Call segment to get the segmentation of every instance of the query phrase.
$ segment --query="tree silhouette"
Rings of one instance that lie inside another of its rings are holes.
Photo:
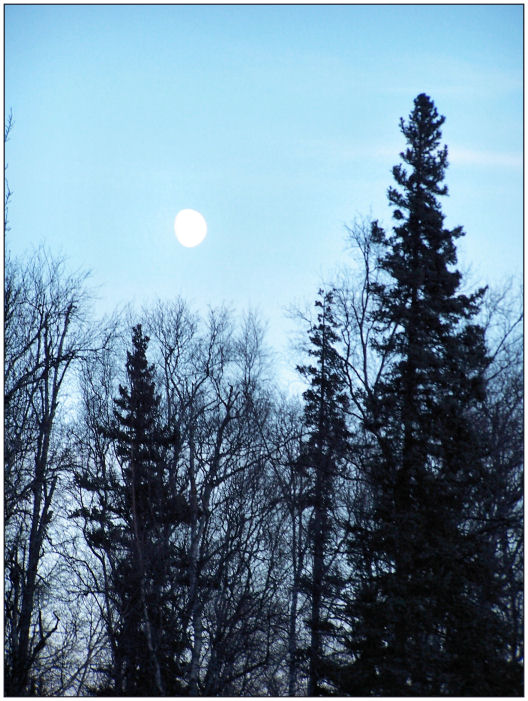
[[[98,495],[98,506],[90,510],[83,508],[76,515],[84,517],[91,526],[88,532],[88,543],[94,548],[104,550],[112,563],[109,594],[117,613],[110,634],[114,660],[109,671],[110,687],[98,691],[139,695],[161,695],[182,693],[181,681],[183,672],[179,661],[184,647],[184,634],[181,628],[181,615],[175,595],[175,585],[184,578],[179,566],[181,558],[174,545],[174,531],[189,519],[189,507],[178,490],[176,476],[171,468],[170,451],[178,451],[179,431],[162,426],[159,407],[160,399],[156,394],[153,367],[148,365],[146,351],[149,339],[143,335],[141,325],[136,325],[132,334],[133,353],[127,352],[126,370],[128,386],[119,386],[119,396],[115,401],[115,419],[111,426],[100,428],[103,435],[112,441],[121,471],[108,471],[105,485],[83,474],[78,479],[83,488]]]
[[[346,427],[345,412],[347,405],[342,369],[342,361],[335,348],[338,338],[332,307],[333,301],[332,292],[323,293],[322,289],[315,304],[319,311],[316,324],[310,330],[309,337],[312,345],[308,352],[315,360],[315,365],[298,366],[300,374],[310,380],[310,387],[304,392],[305,408],[305,422],[310,434],[299,459],[299,468],[310,476],[306,505],[311,508],[311,520],[309,531],[312,559],[308,589],[311,602],[310,631],[308,695],[314,696],[324,692],[320,682],[325,678],[324,668],[323,639],[333,630],[328,614],[324,612],[324,601],[332,587],[336,585],[336,577],[329,578],[330,560],[329,553],[331,532],[335,530],[336,525],[334,511],[336,503],[335,481],[348,451],[348,432]]]
[[[373,505],[369,525],[352,525],[351,549],[359,567],[367,561],[358,555],[367,548],[371,557],[370,571],[358,572],[359,588],[348,603],[348,615],[354,626],[347,644],[355,659],[341,679],[347,693],[391,695],[480,695],[505,693],[502,626],[494,608],[498,595],[496,579],[497,563],[488,539],[472,520],[472,505],[482,492],[484,448],[472,421],[485,399],[484,373],[488,363],[483,329],[471,321],[479,309],[484,289],[468,296],[459,292],[461,274],[451,267],[456,264],[455,240],[463,234],[461,227],[446,229],[438,198],[448,193],[443,183],[448,148],[440,146],[442,118],[427,94],[418,95],[408,122],[400,121],[407,144],[401,163],[392,170],[397,185],[387,192],[396,224],[389,236],[374,222],[372,240],[385,250],[378,262],[388,278],[371,285],[377,303],[373,313],[376,333],[374,349],[393,358],[371,397],[367,427],[377,437],[377,447],[366,472]]]

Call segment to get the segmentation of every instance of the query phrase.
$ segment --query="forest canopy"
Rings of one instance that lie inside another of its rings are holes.
[[[443,119],[430,97],[420,93],[400,126],[403,147],[388,194],[394,224],[388,232],[375,220],[363,220],[346,230],[351,259],[348,271],[314,295],[315,303],[296,366],[305,388],[302,398],[284,394],[266,345],[263,321],[254,313],[237,316],[219,304],[200,316],[181,297],[95,320],[85,274],[70,273],[64,260],[42,249],[23,259],[10,255],[7,213],[11,190],[5,187],[4,383],[5,695],[204,696],[296,695],[409,696],[523,696],[523,423],[522,296],[514,287],[469,289],[457,266],[457,241],[465,234],[461,226],[447,229],[441,203],[447,192],[448,151],[442,140]]]

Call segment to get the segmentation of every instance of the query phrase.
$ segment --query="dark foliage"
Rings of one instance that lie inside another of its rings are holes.
[[[372,239],[386,250],[379,262],[388,279],[372,286],[377,303],[373,316],[377,332],[373,348],[394,358],[371,397],[367,427],[378,439],[366,472],[371,501],[369,521],[350,525],[350,546],[357,590],[353,590],[347,608],[351,631],[346,643],[353,662],[339,673],[342,692],[365,695],[509,695],[520,691],[505,650],[507,631],[496,608],[500,598],[499,568],[492,534],[474,522],[474,510],[488,488],[483,440],[476,429],[476,419],[486,400],[485,373],[488,362],[483,329],[473,322],[485,290],[468,296],[458,292],[462,276],[452,268],[456,263],[455,239],[462,235],[462,228],[446,229],[438,198],[448,193],[443,181],[448,149],[439,146],[443,121],[429,97],[418,95],[408,122],[400,122],[408,146],[401,156],[405,164],[392,169],[397,186],[387,192],[396,224],[390,236],[374,223]]]
[[[115,401],[115,419],[111,425],[100,429],[101,433],[113,443],[121,471],[109,474],[105,485],[95,483],[81,475],[78,480],[83,489],[100,492],[99,507],[77,511],[75,515],[83,517],[89,525],[86,531],[87,542],[94,549],[104,550],[111,565],[108,594],[116,615],[110,633],[112,649],[112,663],[107,672],[110,682],[97,692],[132,695],[170,695],[182,693],[182,669],[179,661],[185,645],[174,584],[182,579],[178,564],[178,555],[173,545],[173,533],[189,520],[189,506],[177,489],[176,476],[171,466],[179,445],[179,431],[161,426],[159,406],[160,400],[155,391],[153,366],[148,365],[146,354],[148,340],[139,325],[133,328],[133,353],[128,352],[126,367],[128,386],[119,386],[119,396]]]
[[[308,695],[312,696],[322,694],[324,638],[333,633],[333,626],[323,601],[339,583],[339,577],[330,573],[331,536],[336,524],[336,477],[342,472],[348,449],[348,432],[346,426],[345,413],[348,402],[345,394],[341,360],[335,348],[338,338],[334,316],[332,310],[333,297],[331,292],[325,293],[321,290],[315,304],[319,311],[316,324],[310,330],[309,337],[311,344],[309,351],[316,364],[298,367],[299,373],[310,381],[310,387],[304,392],[305,408],[305,421],[309,436],[298,461],[298,468],[309,477],[309,485],[303,497],[311,513],[308,535],[312,554],[312,567],[306,587],[311,601],[310,631]]]

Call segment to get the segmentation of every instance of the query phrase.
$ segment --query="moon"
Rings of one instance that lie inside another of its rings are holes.
[[[194,247],[202,243],[207,233],[207,224],[202,214],[196,210],[190,209],[183,209],[175,216],[174,227],[175,234],[180,244],[186,247]]]

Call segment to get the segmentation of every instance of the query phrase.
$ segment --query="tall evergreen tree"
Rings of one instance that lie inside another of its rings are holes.
[[[503,652],[503,632],[494,604],[498,601],[497,563],[488,535],[472,521],[473,503],[482,496],[484,450],[472,418],[485,398],[484,372],[488,362],[483,329],[472,321],[485,290],[467,296],[459,291],[462,276],[456,269],[455,240],[463,234],[462,228],[446,229],[438,197],[448,194],[444,181],[448,148],[440,146],[442,118],[427,94],[418,95],[408,121],[401,120],[401,130],[408,144],[393,172],[396,184],[387,191],[396,224],[389,236],[374,222],[372,237],[384,250],[379,262],[387,278],[371,287],[377,301],[374,318],[377,330],[375,349],[394,358],[375,390],[369,409],[368,429],[378,438],[367,474],[372,508],[369,522],[351,526],[351,550],[357,570],[356,588],[347,606],[351,629],[347,642],[353,662],[341,672],[341,690],[347,693],[383,695],[488,695],[513,693]]]
[[[80,476],[79,483],[85,489],[97,495],[96,507],[79,510],[76,515],[84,517],[89,527],[85,530],[89,546],[106,552],[110,563],[109,594],[115,614],[109,629],[113,659],[109,671],[109,686],[99,692],[132,695],[172,695],[182,693],[183,671],[181,661],[185,633],[181,629],[176,583],[183,579],[179,567],[182,558],[175,548],[174,531],[188,520],[189,509],[178,488],[175,467],[180,438],[178,430],[165,428],[161,422],[160,397],[155,393],[154,368],[147,363],[146,352],[149,339],[143,335],[141,325],[136,325],[132,336],[133,352],[127,352],[126,370],[128,386],[119,386],[119,396],[115,401],[115,420],[111,426],[101,427],[101,432],[113,442],[120,470],[107,470],[106,484],[102,485],[85,474]]]
[[[316,324],[310,329],[309,338],[312,345],[308,352],[315,360],[315,364],[297,367],[300,374],[311,382],[304,394],[305,406],[305,421],[309,436],[299,460],[299,466],[309,478],[307,506],[311,508],[311,520],[308,535],[311,547],[312,565],[307,587],[311,603],[308,692],[309,697],[325,693],[320,683],[326,678],[323,638],[333,630],[325,602],[336,582],[335,573],[330,572],[331,538],[338,524],[335,517],[336,497],[336,479],[342,469],[348,446],[348,435],[345,418],[347,399],[344,389],[341,361],[336,349],[338,338],[332,307],[333,300],[331,292],[325,293],[321,290],[315,304],[319,311]]]

